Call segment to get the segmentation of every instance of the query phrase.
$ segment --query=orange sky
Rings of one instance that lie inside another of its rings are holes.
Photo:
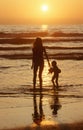
[[[0,24],[61,24],[70,23],[72,24],[83,23],[83,0],[0,0]],[[44,12],[41,10],[41,6],[44,4],[48,5],[48,11]]]

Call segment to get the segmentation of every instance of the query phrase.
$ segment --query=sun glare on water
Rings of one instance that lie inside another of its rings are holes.
[[[42,5],[41,10],[44,12],[48,11],[48,5]]]

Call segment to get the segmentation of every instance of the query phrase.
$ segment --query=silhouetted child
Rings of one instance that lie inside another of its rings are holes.
[[[49,69],[49,73],[53,73],[52,80],[53,85],[55,88],[55,85],[58,89],[58,83],[59,73],[61,73],[61,70],[58,68],[57,63],[55,60],[51,62],[51,66],[53,66]],[[55,84],[56,81],[56,86]]]

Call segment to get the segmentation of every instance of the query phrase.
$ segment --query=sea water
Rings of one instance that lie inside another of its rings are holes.
[[[37,36],[41,37],[43,41],[43,45],[44,45],[51,63],[52,60],[56,60],[58,66],[61,70],[61,72],[59,76],[59,96],[62,100],[63,103],[71,102],[71,97],[73,102],[77,101],[75,102],[82,101],[83,99],[83,25],[31,25],[19,25],[21,26],[15,25],[0,25],[0,97],[28,97],[26,98],[32,97],[32,92],[30,91],[33,87],[33,70],[31,69],[32,59],[31,61],[32,55],[32,46],[34,41]],[[52,90],[53,86],[51,81],[52,75],[47,73],[49,68],[46,59],[45,60],[43,75],[42,80],[43,78],[43,90],[45,95],[49,96],[53,93],[48,93],[48,91]],[[37,76],[37,88],[39,88],[39,80]]]

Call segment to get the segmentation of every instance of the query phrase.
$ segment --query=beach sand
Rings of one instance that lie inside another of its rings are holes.
[[[44,104],[42,105],[45,118],[40,121],[36,123],[33,120],[33,116],[32,116],[34,112],[33,101],[33,97],[31,96],[28,97],[0,97],[0,130],[33,130],[83,130],[83,104],[82,100],[77,102],[73,102],[72,104],[72,98],[70,99],[71,101],[70,103],[62,103],[61,105],[61,109],[58,110],[57,116],[53,116],[48,102],[49,100],[49,98],[48,97],[44,97],[43,100]]]

